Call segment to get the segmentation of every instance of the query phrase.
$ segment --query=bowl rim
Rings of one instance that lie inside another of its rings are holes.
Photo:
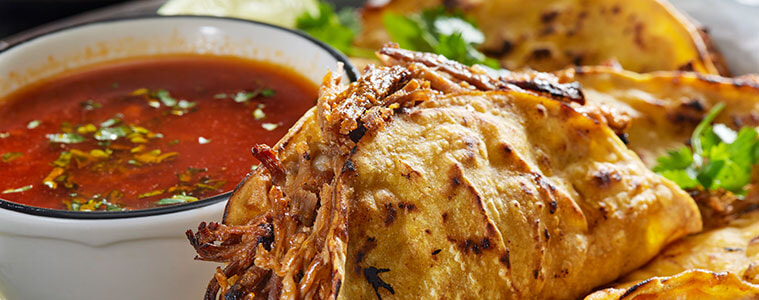
[[[204,19],[245,23],[252,25],[267,27],[295,35],[312,43],[324,50],[337,61],[343,63],[343,69],[350,82],[356,81],[359,73],[346,56],[325,43],[300,31],[262,22],[238,18],[192,15],[175,15],[171,16],[149,15],[147,16],[135,16],[119,17],[77,24],[38,34],[16,42],[0,50],[0,56],[13,49],[38,39],[83,27],[113,23],[147,20],[184,19],[195,19],[200,20]],[[177,213],[211,205],[229,198],[242,182],[242,180],[233,190],[192,202],[155,208],[108,212],[104,211],[82,212],[36,207],[14,202],[0,198],[0,208],[25,214],[52,218],[89,220],[96,219],[116,219],[146,217],[166,214]]]

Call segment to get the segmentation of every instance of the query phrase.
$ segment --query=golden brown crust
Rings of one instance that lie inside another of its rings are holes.
[[[220,272],[215,280],[229,297],[251,293],[256,297],[331,299],[372,299],[376,297],[406,299],[479,296],[487,298],[576,298],[649,260],[664,244],[701,228],[699,212],[692,200],[672,183],[650,172],[607,126],[575,110],[566,99],[574,86],[546,74],[490,74],[433,57],[409,53],[390,47],[380,51],[395,61],[396,66],[372,68],[356,82],[342,88],[334,77],[325,76],[316,110],[310,111],[271,152],[262,147],[256,152],[267,162],[247,179],[229,202],[225,222],[229,225],[250,224],[251,220],[261,220],[272,228],[271,243],[231,238],[202,230],[193,243],[199,250],[220,241],[229,249],[256,249],[236,252],[239,257],[230,263],[242,266]],[[553,92],[538,84],[528,89],[514,83],[537,79],[547,81]],[[201,253],[212,260],[217,253]]]

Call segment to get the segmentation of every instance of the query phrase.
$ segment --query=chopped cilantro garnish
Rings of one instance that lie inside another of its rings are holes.
[[[160,190],[156,190],[145,193],[138,195],[138,198],[145,198],[159,195],[164,193],[166,191],[162,189],[158,189]]]
[[[96,102],[93,100],[86,100],[88,101],[81,102],[80,105],[84,110],[89,111],[100,108],[103,106],[101,104]]]
[[[198,200],[198,198],[190,196],[180,195],[174,195],[170,198],[165,198],[155,202],[155,205],[161,206],[164,205],[170,205],[184,203],[193,202]]]
[[[443,6],[425,10],[418,14],[407,16],[403,16],[392,13],[386,13],[383,17],[384,26],[393,40],[405,49],[438,53],[448,58],[468,65],[479,64],[494,68],[500,68],[497,60],[487,57],[475,48],[484,41],[484,36],[473,22],[460,13],[447,11]]]
[[[260,92],[262,96],[267,97],[273,97],[276,93],[276,91],[272,89],[266,88],[268,89],[264,89]]]
[[[149,93],[149,90],[146,88],[141,88],[136,90],[135,90],[130,93],[131,96],[135,96],[144,95]]]
[[[179,140],[177,139],[175,139],[168,142],[169,147],[170,146],[175,145],[179,143]]]
[[[219,99],[225,99],[229,96],[228,95],[224,93],[222,93],[214,95],[214,98]]]
[[[33,129],[38,127],[41,123],[41,121],[37,120],[32,120],[34,121],[30,121],[27,125],[27,129]]]
[[[364,49],[357,48],[352,45],[354,38],[360,29],[357,15],[354,9],[344,9],[337,13],[331,5],[324,2],[319,2],[319,14],[313,15],[307,12],[300,16],[296,21],[297,28],[322,41],[350,56],[356,56],[373,57],[372,51]]]
[[[196,103],[185,100],[180,100],[177,105],[178,108],[183,109],[188,109],[193,107],[196,106]]]
[[[129,128],[125,126],[120,126],[116,127],[108,127],[99,129],[93,136],[96,140],[101,141],[114,141],[121,137],[127,136],[130,132]]]
[[[115,117],[108,119],[100,124],[100,127],[111,127],[121,122],[121,118],[118,117],[120,116],[115,116]]]
[[[239,92],[234,96],[233,100],[238,103],[241,103],[249,100],[255,96],[255,94],[251,92]]]
[[[71,144],[80,143],[86,140],[85,139],[85,138],[78,134],[74,133],[57,133],[55,134],[47,134],[46,136],[50,142],[55,143],[60,143]]]
[[[759,159],[759,135],[756,128],[748,127],[743,127],[736,133],[725,126],[720,124],[712,125],[713,121],[724,108],[725,104],[721,103],[712,108],[698,125],[691,136],[691,148],[685,147],[671,151],[666,155],[658,158],[658,163],[653,170],[676,183],[684,189],[696,188],[700,186],[708,190],[716,190],[723,189],[739,195],[746,194],[745,186],[750,182],[752,169]]]
[[[0,157],[0,158],[2,161],[3,162],[9,162],[22,156],[23,156],[23,153],[19,152],[6,152],[8,153],[3,153]]]
[[[171,97],[169,92],[166,90],[161,89],[161,90],[156,91],[155,95],[163,104],[169,107],[173,107],[173,106],[177,105],[177,100]]]
[[[7,189],[2,192],[2,194],[18,193],[30,190],[33,188],[33,185],[28,185],[19,188],[11,189]]]

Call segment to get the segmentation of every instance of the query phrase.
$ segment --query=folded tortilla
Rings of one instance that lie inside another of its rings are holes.
[[[574,109],[570,104],[585,101],[574,83],[561,83],[549,74],[488,74],[479,69],[466,67],[437,56],[387,47],[380,50],[388,67],[370,67],[358,81],[343,87],[335,77],[325,77],[317,107],[306,114],[273,149],[258,145],[253,152],[263,166],[250,175],[229,201],[224,224],[202,224],[196,234],[187,233],[201,259],[226,262],[209,284],[207,300],[221,293],[228,299],[263,298],[312,299],[529,299],[542,298],[575,299],[643,265],[670,242],[701,229],[700,214],[693,200],[673,183],[651,172],[607,125]]]

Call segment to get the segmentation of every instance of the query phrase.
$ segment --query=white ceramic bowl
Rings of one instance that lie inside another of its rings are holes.
[[[194,228],[202,221],[217,221],[221,218],[228,194],[196,202],[164,208],[114,213],[69,212],[35,208],[0,200],[0,299],[13,300],[78,299],[200,299],[217,264],[207,262],[193,261],[194,253],[184,234],[187,229]],[[270,25],[234,19],[188,16],[184,17],[150,17],[113,20],[82,25],[42,35],[12,46],[0,53],[0,98],[34,81],[86,65],[137,56],[180,53],[201,53],[236,56],[273,62],[291,68],[317,84],[329,69],[336,70],[339,61],[346,65],[345,81],[355,79],[355,70],[343,56],[321,43],[299,33]]]

